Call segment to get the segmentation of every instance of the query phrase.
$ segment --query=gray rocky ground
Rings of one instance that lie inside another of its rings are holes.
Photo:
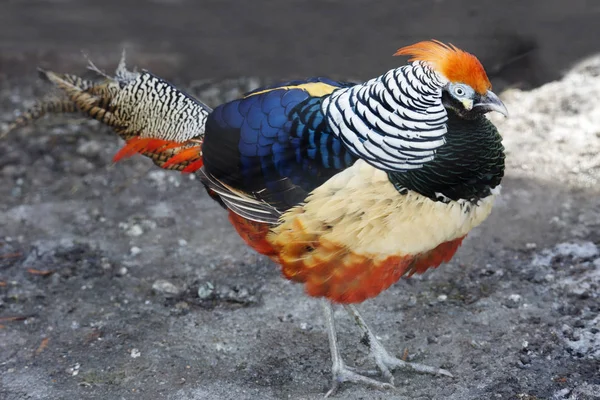
[[[276,266],[246,248],[234,233],[221,209],[205,195],[198,181],[189,176],[159,170],[140,156],[113,166],[111,159],[122,143],[101,125],[82,119],[51,118],[0,139],[0,399],[320,399],[329,386],[330,362],[325,329],[317,302],[304,296],[301,288],[281,278]],[[511,113],[511,118],[493,117],[504,136],[508,155],[503,194],[490,218],[470,235],[452,262],[422,276],[401,281],[380,296],[359,306],[389,349],[414,361],[449,368],[456,378],[443,378],[396,372],[397,390],[386,392],[345,384],[338,399],[519,399],[583,400],[600,398],[600,57],[578,63],[562,79],[528,91],[510,89],[501,94]],[[34,78],[32,59],[57,63],[53,67],[65,71],[62,58],[53,52],[37,56],[25,33],[50,22],[39,17],[4,36],[0,61],[0,126],[48,88]],[[218,75],[188,67],[189,79],[180,77],[178,84],[213,105],[265,82],[265,78],[193,81],[197,77]],[[343,356],[351,363],[366,353],[353,322],[340,309],[338,317]],[[139,59],[176,75],[185,65],[149,56],[138,48]],[[557,29],[550,6],[540,11],[548,34]],[[115,62],[116,54],[103,53],[116,39],[97,46],[100,56]],[[64,1],[74,8],[64,21],[74,23],[80,16],[77,3]],[[575,42],[562,50],[576,52],[586,46]],[[17,41],[30,53],[18,59]],[[580,2],[574,2],[564,20],[577,11]],[[67,52],[63,41],[48,47]],[[371,72],[359,63],[357,76]],[[2,13],[3,26],[16,23]],[[12,12],[33,15],[25,6]],[[159,51],[169,55],[172,48],[163,44]],[[312,72],[304,64],[293,73]],[[75,36],[71,48],[83,46]],[[126,33],[117,30],[108,32],[116,37]],[[581,29],[591,26],[584,17]],[[108,15],[114,2],[106,2]]]

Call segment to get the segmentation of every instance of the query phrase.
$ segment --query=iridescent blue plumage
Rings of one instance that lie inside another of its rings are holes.
[[[278,207],[291,207],[304,199],[307,194],[335,174],[353,164],[355,160],[329,128],[321,107],[324,93],[330,93],[337,88],[349,85],[322,78],[315,78],[310,80],[291,82],[274,88],[260,89],[250,93],[245,97],[217,107],[207,121],[204,145],[204,160],[206,168],[217,179],[249,193],[260,193],[261,198]]]

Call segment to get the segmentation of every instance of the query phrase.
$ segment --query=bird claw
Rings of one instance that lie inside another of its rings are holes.
[[[365,335],[363,341],[369,348],[369,354],[362,360],[370,358],[373,359],[377,367],[383,376],[393,385],[394,379],[392,372],[399,369],[423,373],[453,377],[453,376],[448,370],[428,366],[416,363],[411,363],[400,359],[391,355],[380,342],[354,306],[350,305],[345,308],[354,319],[356,323]]]
[[[333,381],[331,389],[325,394],[324,398],[334,395],[337,391],[342,383],[347,382],[363,384],[372,388],[383,390],[394,389],[395,387],[393,384],[379,381],[366,376],[363,374],[377,374],[377,371],[363,371],[363,373],[358,373],[356,369],[343,364],[335,366],[332,372],[333,376]]]
[[[423,373],[453,377],[453,375],[447,370],[416,363],[407,362],[391,355],[374,336],[370,336],[369,339],[370,356],[375,362],[382,375],[393,385],[394,383],[394,378],[391,371],[400,370],[404,370]]]

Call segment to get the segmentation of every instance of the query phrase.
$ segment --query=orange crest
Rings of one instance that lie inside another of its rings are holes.
[[[474,90],[480,94],[484,94],[487,90],[491,89],[491,84],[483,67],[479,60],[473,55],[457,48],[453,44],[447,45],[436,40],[424,41],[399,49],[394,55],[407,55],[412,57],[408,61],[423,61],[428,63],[434,67],[437,71],[451,82],[459,82],[471,86]]]

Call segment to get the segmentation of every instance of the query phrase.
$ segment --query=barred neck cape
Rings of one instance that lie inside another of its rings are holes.
[[[354,155],[363,159],[373,166],[388,171],[404,171],[417,169],[433,159],[436,150],[445,144],[447,113],[442,103],[442,87],[448,82],[428,64],[423,62],[414,63],[392,70],[381,76],[363,84],[337,90],[329,97],[323,101],[322,109],[334,134],[338,136]]]

